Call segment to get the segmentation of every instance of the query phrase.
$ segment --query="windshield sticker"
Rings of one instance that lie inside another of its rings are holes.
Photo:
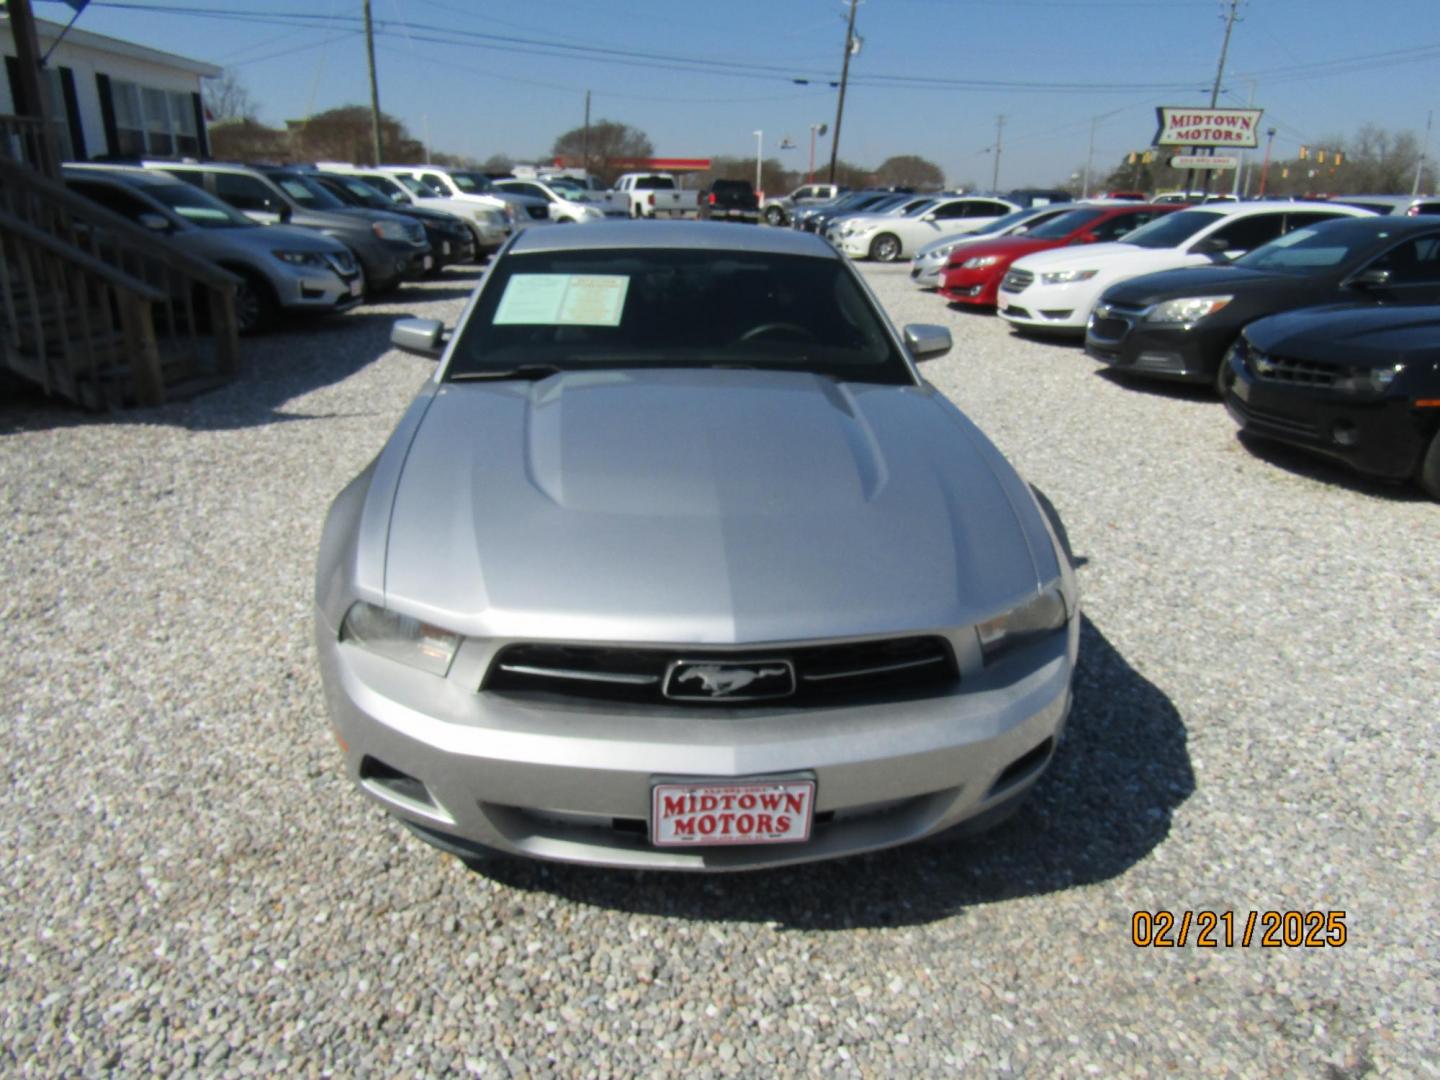
[[[553,325],[619,326],[630,279],[626,275],[518,274],[509,279],[493,320],[494,325],[532,324]]]

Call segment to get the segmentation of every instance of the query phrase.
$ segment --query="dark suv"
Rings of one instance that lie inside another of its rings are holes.
[[[760,217],[758,198],[749,180],[716,179],[701,196],[699,204],[699,218],[704,219],[738,221],[758,224]]]
[[[406,279],[424,274],[431,251],[422,225],[393,212],[347,206],[304,172],[280,166],[253,166],[218,163],[145,162],[146,167],[166,172],[213,194],[262,224],[286,223],[311,228],[339,240],[352,250],[363,270],[367,293],[384,292]]]

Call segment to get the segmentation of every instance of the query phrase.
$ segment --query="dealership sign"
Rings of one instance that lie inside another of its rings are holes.
[[[1238,168],[1239,158],[1234,155],[1210,155],[1182,154],[1172,156],[1170,162],[1171,168],[1182,169],[1202,169],[1221,170]]]
[[[1159,127],[1153,144],[1160,146],[1175,146],[1257,148],[1262,109],[1215,109],[1184,107],[1160,107],[1156,109]]]

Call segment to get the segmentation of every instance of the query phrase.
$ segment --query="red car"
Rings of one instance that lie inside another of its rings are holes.
[[[1126,203],[1081,205],[1023,234],[964,245],[951,255],[943,274],[939,294],[953,303],[992,307],[996,306],[998,286],[1012,263],[1023,256],[1069,245],[1117,240],[1136,228],[1158,217],[1180,208],[1176,206]]]

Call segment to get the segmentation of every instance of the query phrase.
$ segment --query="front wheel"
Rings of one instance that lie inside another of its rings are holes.
[[[783,209],[777,206],[771,206],[765,210],[765,219],[768,224],[775,227],[781,227],[785,222],[785,215]]]
[[[255,272],[247,270],[236,270],[240,280],[234,298],[237,331],[242,335],[251,335],[263,332],[273,325],[278,315],[278,305],[268,283]]]
[[[874,260],[880,262],[894,262],[899,256],[902,249],[901,243],[897,237],[892,234],[885,233],[875,238],[870,247],[870,257]]]
[[[1417,480],[1423,491],[1433,499],[1440,501],[1440,430],[1433,436],[1417,472]]]

